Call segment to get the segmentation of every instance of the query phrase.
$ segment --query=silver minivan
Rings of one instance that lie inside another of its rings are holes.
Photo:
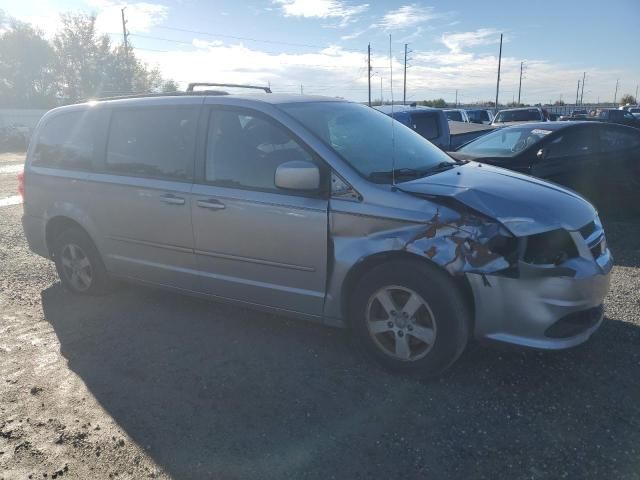
[[[350,326],[368,351],[389,367],[435,375],[458,359],[471,337],[542,349],[562,349],[586,341],[601,323],[612,260],[596,210],[579,195],[554,184],[479,163],[455,161],[411,129],[364,105],[322,97],[270,95],[211,96],[202,93],[93,102],[54,109],[41,119],[28,151],[24,175],[24,230],[32,251],[54,260],[63,285],[79,295],[104,292],[110,278],[121,278],[246,305],[338,326]]]

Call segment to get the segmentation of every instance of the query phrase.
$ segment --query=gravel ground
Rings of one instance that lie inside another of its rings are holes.
[[[104,298],[73,297],[60,287],[51,263],[28,252],[20,224],[22,205],[0,207],[0,478],[87,478],[340,479],[499,479],[640,479],[640,222],[607,223],[608,239],[616,257],[611,292],[606,302],[606,322],[587,344],[569,351],[550,353],[472,346],[444,378],[427,383],[386,373],[356,350],[346,332],[134,286],[123,286]],[[0,175],[0,198],[15,193],[15,175]]]

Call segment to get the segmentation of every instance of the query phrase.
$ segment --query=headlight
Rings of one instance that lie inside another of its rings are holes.
[[[566,230],[560,229],[533,235],[526,238],[526,245],[523,257],[523,261],[527,263],[540,265],[544,264],[549,265],[549,264],[558,265],[571,258],[574,258],[578,256],[577,248],[570,235]]]

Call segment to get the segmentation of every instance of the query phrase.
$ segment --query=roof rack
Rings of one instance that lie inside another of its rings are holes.
[[[203,87],[201,86],[210,87],[226,87],[241,88],[262,90],[266,93],[272,93],[270,87],[236,84],[211,83],[205,82],[198,82],[196,83],[189,83],[186,92],[189,93],[195,93],[194,90],[195,87]]]
[[[195,91],[194,88],[203,86],[210,87],[232,87],[241,88],[262,90],[268,93],[272,93],[270,87],[266,87],[249,85],[233,84],[211,83],[202,82],[200,83],[189,83],[186,91],[163,92],[151,93],[135,93],[123,95],[117,95],[101,97],[92,97],[81,100],[84,101],[97,101],[139,98],[177,96],[194,96],[201,95],[220,96],[229,95],[228,92],[221,90],[209,90]]]

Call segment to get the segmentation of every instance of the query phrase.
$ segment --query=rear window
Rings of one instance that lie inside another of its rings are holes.
[[[543,119],[542,118],[540,111],[536,109],[528,109],[526,110],[520,110],[502,111],[497,114],[494,122],[498,123],[505,122],[534,121],[538,121]]]
[[[414,130],[426,139],[433,140],[439,137],[440,132],[438,122],[438,115],[431,113],[415,113],[411,115],[411,125]]]
[[[96,117],[86,110],[82,111],[65,113],[55,116],[48,121],[41,130],[38,137],[33,158],[32,165],[56,168],[87,170],[91,169],[95,146],[96,131],[94,119]]]
[[[194,154],[198,109],[191,107],[150,107],[148,108],[115,110],[112,115],[107,149],[106,166],[109,172],[127,175],[174,180],[191,180],[193,175]]]

